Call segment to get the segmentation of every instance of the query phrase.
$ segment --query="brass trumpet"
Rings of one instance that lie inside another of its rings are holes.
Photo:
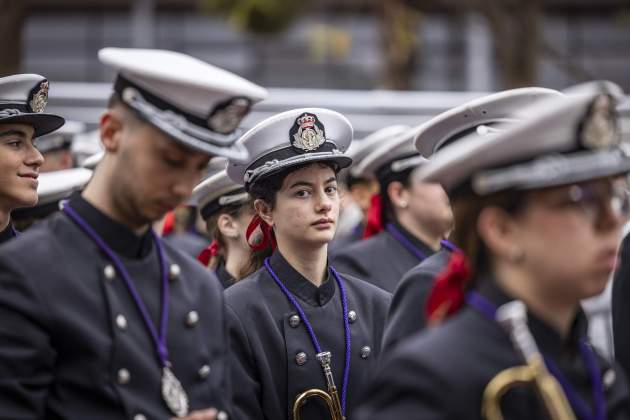
[[[498,308],[496,317],[498,321],[509,334],[515,347],[525,360],[526,364],[506,369],[500,372],[489,382],[484,391],[482,403],[482,416],[488,420],[502,420],[503,416],[500,407],[501,399],[506,392],[513,387],[524,384],[533,383],[551,420],[576,420],[575,415],[561,387],[557,381],[548,371],[527,324],[527,314],[525,305],[520,301],[512,301]]]
[[[321,352],[316,355],[317,360],[319,361],[323,369],[326,380],[328,392],[315,388],[307,390],[297,396],[293,406],[293,420],[301,420],[301,415],[300,411],[310,398],[319,398],[323,400],[327,407],[330,413],[331,420],[346,420],[342,413],[341,405],[340,401],[330,365],[331,361],[331,352]]]

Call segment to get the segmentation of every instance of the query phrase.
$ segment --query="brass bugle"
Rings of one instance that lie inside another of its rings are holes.
[[[312,398],[319,398],[325,403],[330,414],[331,420],[345,420],[345,417],[343,416],[339,397],[330,365],[331,361],[331,352],[321,352],[316,355],[317,360],[319,361],[323,369],[327,386],[327,392],[317,388],[310,389],[302,393],[297,396],[293,406],[293,420],[301,420],[301,408]]]
[[[499,323],[509,334],[513,345],[525,361],[525,365],[512,367],[499,372],[488,384],[484,390],[482,404],[482,417],[488,420],[504,420],[500,405],[503,395],[514,387],[525,384],[533,384],[550,419],[555,420],[576,420],[575,415],[558,381],[548,372],[543,358],[527,325],[527,309],[522,301],[512,301],[498,308],[496,318]]]

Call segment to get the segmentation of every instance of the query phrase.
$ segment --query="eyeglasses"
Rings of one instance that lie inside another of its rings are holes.
[[[598,225],[604,221],[604,217],[620,219],[627,219],[630,215],[630,184],[626,178],[618,178],[613,180],[571,185],[566,191],[566,196],[551,205],[562,207],[569,206],[577,206],[583,211],[592,223]]]

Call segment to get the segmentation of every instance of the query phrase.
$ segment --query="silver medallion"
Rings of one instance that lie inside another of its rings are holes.
[[[187,415],[189,411],[188,397],[182,385],[172,371],[169,366],[165,366],[162,371],[162,395],[166,404],[173,414],[174,414],[178,417],[183,417]]]

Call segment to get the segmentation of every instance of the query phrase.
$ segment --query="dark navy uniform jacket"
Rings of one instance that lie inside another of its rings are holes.
[[[4,230],[0,231],[0,245],[7,242],[12,239],[14,238],[14,231],[12,226],[10,222],[9,224]]]
[[[612,303],[612,312],[614,343],[615,358],[625,371],[627,376],[630,376],[630,331],[628,327],[630,324],[630,235],[626,235],[621,245],[619,262],[613,278]]]
[[[0,419],[165,419],[173,417],[162,399],[160,390],[161,370],[154,344],[138,310],[120,277],[106,275],[110,262],[90,239],[62,212],[1,247],[0,254]],[[168,331],[168,348],[174,372],[187,392],[192,410],[210,407],[226,408],[229,391],[227,341],[222,290],[218,279],[194,260],[164,243],[167,262],[179,266],[181,274],[170,279],[170,297]],[[156,325],[159,318],[160,274],[156,248],[149,234],[139,237],[99,211],[77,194],[69,203],[98,233],[121,258]]]
[[[291,317],[298,313],[264,267],[227,289],[225,295],[230,325],[231,351],[234,357],[232,383],[235,397],[234,406],[238,419],[247,420],[263,419],[272,420],[292,419],[292,406],[297,395],[312,387],[327,390],[321,366],[315,357],[316,353],[303,322],[291,322]],[[348,312],[355,311],[354,322],[350,322],[351,338],[351,359],[347,398],[347,417],[352,419],[352,413],[376,365],[387,308],[390,300],[389,294],[367,283],[343,274],[343,283],[347,292]],[[332,368],[336,386],[341,394],[345,352],[343,314],[339,289],[332,275],[318,288],[302,276],[276,251],[269,261],[273,270],[299,302],[309,319],[323,350],[332,352]],[[322,404],[317,400],[305,404],[302,420],[317,420],[329,418]],[[301,353],[307,357],[297,357]]]
[[[332,260],[333,266],[340,272],[352,275],[391,293],[394,291],[403,275],[421,261],[409,251],[395,238],[388,231],[383,231],[371,238],[354,243],[333,253]],[[435,253],[432,249],[396,223],[396,228],[423,254],[427,257]]]
[[[429,257],[405,274],[393,294],[392,301],[390,306],[383,338],[383,352],[389,351],[399,342],[425,328],[427,322],[425,311],[427,300],[432,288],[434,280],[446,268],[451,254],[449,250],[443,249]]]
[[[230,273],[226,270],[225,263],[221,262],[216,268],[215,273],[223,288],[226,289],[231,286],[236,282]]]
[[[510,367],[523,364],[523,360],[514,349],[507,333],[494,321],[489,319],[473,308],[467,306],[441,326],[430,328],[403,342],[390,353],[383,353],[376,380],[371,383],[370,389],[353,420],[391,419],[420,420],[432,420],[481,419],[481,404],[483,391],[492,378],[501,371]],[[540,351],[554,360],[589,408],[593,407],[590,377],[576,347],[578,338],[586,336],[586,317],[580,312],[576,318],[569,340],[564,340],[550,327],[530,314],[528,324]],[[598,357],[599,374],[603,381],[608,419],[630,419],[630,394],[625,376],[619,368]],[[545,417],[533,388],[529,386],[518,386],[507,393],[501,403],[505,419],[541,419]],[[484,284],[480,293],[498,306],[511,300],[494,284]]]

